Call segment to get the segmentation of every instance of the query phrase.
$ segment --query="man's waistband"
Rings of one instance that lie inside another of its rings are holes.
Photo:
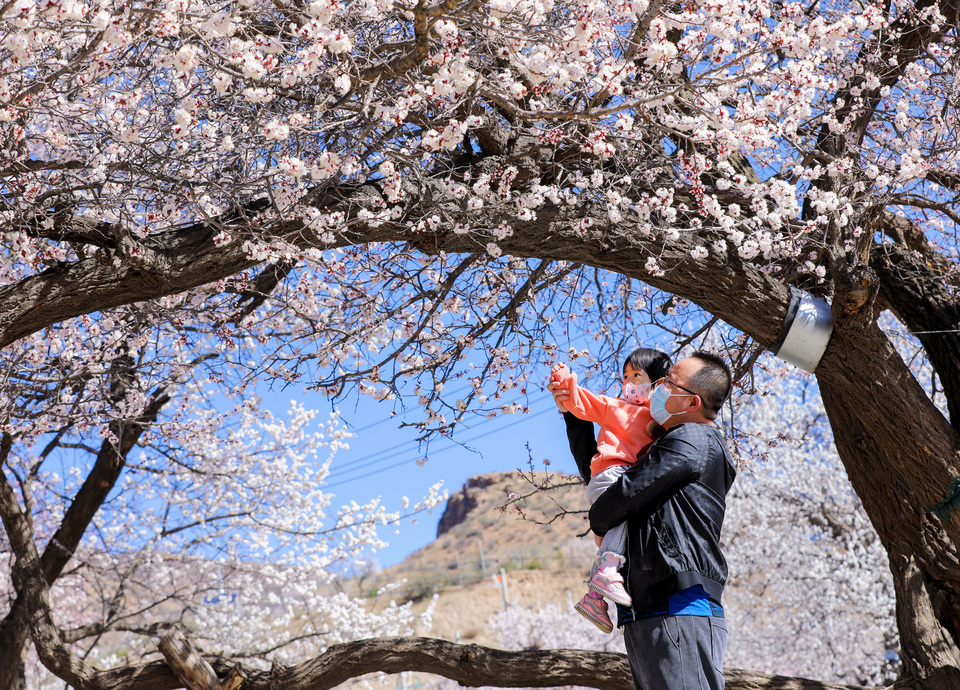
[[[668,615],[688,615],[719,618],[724,618],[724,611],[721,605],[712,600],[708,600],[705,608],[701,611],[681,611],[671,612],[670,606],[662,606],[648,607],[635,612],[630,609],[626,609],[632,613],[634,619],[642,619]]]
[[[700,586],[696,586],[671,595],[666,601],[658,602],[643,608],[635,610],[631,608],[617,605],[618,620],[618,628],[631,621],[669,615],[678,615],[724,618],[724,611],[719,602],[705,594]]]

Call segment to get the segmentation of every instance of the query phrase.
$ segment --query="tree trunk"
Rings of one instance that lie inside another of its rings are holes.
[[[875,248],[870,263],[880,278],[879,298],[882,305],[890,309],[918,338],[941,382],[947,402],[949,416],[955,428],[960,428],[960,334],[956,331],[960,320],[960,297],[945,281],[943,274],[912,258],[905,248],[895,245],[880,245]]]
[[[134,421],[111,423],[111,430],[119,441],[119,447],[108,439],[103,442],[94,465],[64,516],[58,529],[48,543],[39,561],[47,584],[52,585],[61,574],[73,555],[89,525],[111,491],[125,466],[128,453],[133,449],[145,429],[155,421],[160,411],[170,398],[156,393],[142,415]],[[19,591],[10,609],[0,623],[0,690],[25,690],[24,661],[30,636],[30,615],[24,598]]]
[[[820,380],[822,399],[832,427],[843,432],[835,434],[836,446],[849,478],[888,554],[896,593],[897,619],[905,674],[897,686],[948,690],[960,688],[960,649],[956,643],[960,622],[960,565],[939,521],[920,505],[900,474],[889,461],[884,451],[867,431],[857,415],[857,410],[828,382]]]

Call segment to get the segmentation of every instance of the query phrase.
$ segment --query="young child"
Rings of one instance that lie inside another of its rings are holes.
[[[672,364],[665,353],[641,347],[629,355],[623,366],[623,398],[613,398],[592,393],[578,386],[576,377],[563,362],[553,366],[551,373],[551,388],[569,389],[569,398],[563,403],[570,413],[582,420],[599,423],[600,429],[597,438],[597,452],[591,462],[587,493],[591,506],[604,490],[613,484],[662,431],[649,412],[649,391],[651,383],[667,375]],[[604,632],[610,633],[613,628],[603,596],[625,606],[631,606],[631,598],[624,588],[623,578],[618,571],[625,561],[626,525],[621,523],[604,536],[588,582],[589,592],[575,605],[575,609]]]

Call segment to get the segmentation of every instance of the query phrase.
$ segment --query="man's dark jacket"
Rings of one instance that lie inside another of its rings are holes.
[[[718,544],[725,510],[725,498],[737,472],[719,428],[709,424],[683,423],[670,429],[613,485],[599,497],[590,510],[590,524],[595,534],[602,535],[617,524],[627,521],[628,554],[625,577],[635,610],[664,605],[670,594],[698,584],[719,603],[727,575],[727,566]],[[581,471],[590,464],[583,456],[595,443],[593,426],[566,414],[569,445]]]

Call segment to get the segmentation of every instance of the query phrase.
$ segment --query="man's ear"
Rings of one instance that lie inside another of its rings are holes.
[[[696,402],[692,402],[688,407],[687,412],[695,412],[699,410],[703,407],[702,398],[698,395],[690,396],[691,400],[695,400]]]

